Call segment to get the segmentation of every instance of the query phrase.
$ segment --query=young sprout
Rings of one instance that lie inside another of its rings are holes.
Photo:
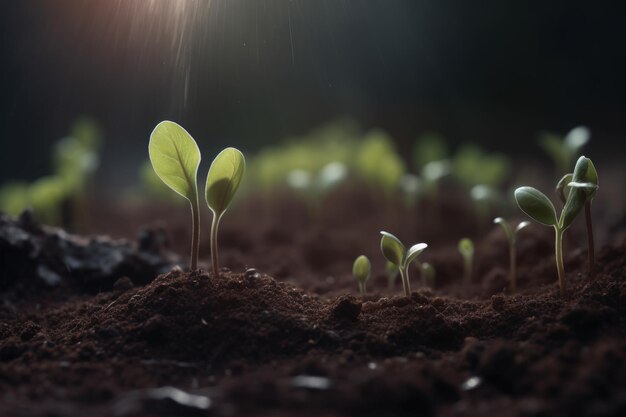
[[[463,258],[464,264],[464,281],[466,284],[470,282],[473,268],[474,249],[474,245],[472,241],[468,238],[464,238],[459,241],[458,245],[458,249],[461,254]]]
[[[517,236],[520,231],[531,223],[527,221],[520,222],[514,230],[509,223],[501,217],[494,218],[494,223],[501,226],[507,238],[509,245],[509,262],[510,266],[509,277],[510,292],[515,294],[516,288],[516,254]]]
[[[588,128],[580,126],[573,129],[563,138],[557,134],[549,133],[544,134],[540,139],[540,144],[553,160],[557,169],[561,172],[568,172],[571,168],[574,159],[584,145],[589,141],[591,134]]]
[[[218,229],[221,218],[228,208],[242,180],[245,170],[245,159],[242,153],[235,148],[229,147],[220,152],[213,161],[209,170],[206,183],[206,200],[209,207],[213,214],[213,218],[211,228],[211,245],[212,267],[214,276],[219,277],[217,238]]]
[[[436,272],[435,268],[430,264],[424,261],[420,267],[423,285],[426,286],[434,287],[435,284]]]
[[[569,192],[564,206],[558,219],[554,206],[547,196],[534,188],[526,186],[516,189],[515,196],[518,206],[532,219],[543,225],[552,226],[555,231],[555,258],[557,267],[560,292],[563,297],[566,288],[562,249],[563,234],[583,208],[588,197],[597,189],[597,185],[585,181],[592,166],[591,162],[588,158],[582,157],[576,163]]]
[[[399,275],[399,271],[395,264],[389,261],[386,261],[385,265],[385,269],[387,273],[388,279],[388,290],[391,291],[393,290],[397,276]]]
[[[197,144],[190,134],[182,126],[170,121],[163,121],[157,125],[150,136],[149,147],[149,154],[153,169],[161,180],[173,190],[185,198],[190,202],[192,215],[191,271],[197,270],[199,243],[200,226],[198,193],[197,188],[197,172],[201,158],[200,151]]]
[[[366,293],[366,282],[369,280],[371,271],[371,264],[368,258],[364,255],[360,255],[354,262],[353,267],[353,276],[357,279],[360,293],[363,297]]]
[[[424,243],[419,243],[412,246],[407,250],[400,240],[393,235],[385,231],[381,231],[382,236],[381,241],[381,251],[386,259],[398,268],[402,280],[405,296],[410,296],[409,267],[414,260],[426,249],[428,245]]]
[[[597,191],[599,182],[597,172],[591,160],[582,156],[578,159],[584,158],[588,160],[587,170],[582,175],[582,182],[577,182],[573,180],[573,174],[567,174],[561,179],[557,185],[556,190],[562,202],[565,204],[567,200],[566,189],[569,193],[569,187],[576,187],[586,189],[586,198],[584,206],[588,241],[588,274],[590,278],[593,274],[595,253],[591,211],[591,203]]]

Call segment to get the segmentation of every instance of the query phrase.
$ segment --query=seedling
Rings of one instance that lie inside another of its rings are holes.
[[[474,250],[474,245],[472,241],[468,238],[464,238],[459,241],[458,249],[461,254],[463,258],[464,264],[464,283],[470,283],[473,268]]]
[[[420,265],[420,269],[422,278],[423,285],[426,286],[434,287],[435,283],[436,275],[436,271],[434,267],[430,264],[425,262]]]
[[[386,261],[385,265],[385,269],[387,273],[388,279],[388,290],[391,291],[393,290],[397,276],[399,275],[399,271],[396,265],[390,261]]]
[[[357,280],[361,296],[364,296],[366,293],[366,282],[369,280],[371,272],[371,264],[368,258],[364,255],[360,255],[354,262],[353,267],[353,275]]]
[[[502,199],[497,189],[488,185],[480,184],[471,188],[470,192],[470,196],[474,204],[474,208],[476,216],[477,230],[481,232],[487,220],[490,210],[492,206],[500,204]]]
[[[458,150],[453,161],[453,171],[454,175],[459,182],[469,188],[475,185],[482,184],[494,187],[501,185],[506,178],[510,170],[510,165],[509,161],[504,155],[498,154],[488,154],[479,147],[472,145],[465,145]]]
[[[582,156],[578,159],[586,158],[588,162],[587,170],[583,174],[582,182],[578,182],[574,181],[573,174],[567,174],[558,182],[556,189],[561,201],[565,204],[567,200],[566,189],[569,193],[569,187],[576,187],[586,189],[585,214],[588,242],[588,274],[590,278],[593,274],[595,253],[591,211],[591,203],[597,191],[599,182],[597,172],[591,160]]]
[[[415,143],[413,150],[413,164],[416,169],[421,169],[430,162],[443,160],[447,158],[449,154],[449,150],[445,139],[440,135],[434,132],[425,132]]]
[[[245,171],[245,159],[242,153],[235,148],[229,147],[220,152],[213,161],[209,170],[206,183],[206,200],[209,207],[213,214],[213,218],[211,228],[211,250],[213,274],[217,277],[219,276],[218,260],[217,234],[220,220],[228,208],[239,187]]]
[[[381,251],[386,259],[398,268],[402,280],[405,296],[410,296],[409,267],[414,260],[426,249],[428,245],[424,243],[419,243],[410,247],[408,251],[399,239],[393,235],[385,231],[381,231],[382,236],[381,241]]]
[[[563,138],[557,134],[549,133],[543,134],[540,138],[540,144],[553,160],[556,168],[561,172],[568,172],[571,168],[574,159],[584,145],[589,141],[591,134],[588,128],[580,126],[573,129]]]
[[[190,134],[182,126],[170,121],[163,121],[156,126],[151,135],[149,145],[149,154],[153,169],[161,180],[170,188],[185,198],[190,202],[192,215],[191,271],[197,270],[200,231],[199,206],[197,186],[197,172],[201,158],[200,151],[197,144]]]
[[[556,209],[547,196],[535,188],[526,186],[516,189],[515,196],[518,206],[532,219],[543,225],[552,226],[555,231],[555,258],[557,267],[560,292],[563,297],[566,288],[562,246],[563,234],[583,208],[587,199],[597,188],[596,184],[585,182],[585,178],[589,176],[588,172],[593,169],[589,159],[581,156],[576,164],[573,175],[570,190],[560,215],[557,219]]]
[[[520,230],[528,226],[531,223],[527,221],[520,222],[514,230],[509,223],[501,217],[494,218],[494,223],[501,226],[507,238],[509,245],[509,264],[510,268],[509,273],[509,284],[511,293],[515,293],[516,289],[516,254],[517,236]]]

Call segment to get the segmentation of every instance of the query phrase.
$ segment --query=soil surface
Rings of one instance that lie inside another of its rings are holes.
[[[329,195],[322,206],[311,207],[289,194],[271,202],[252,196],[224,218],[220,234],[222,270],[219,278],[207,272],[209,259],[208,230],[202,240],[203,270],[183,273],[188,237],[187,206],[98,206],[94,215],[101,220],[91,231],[123,236],[140,224],[153,225],[135,241],[80,237],[36,224],[26,212],[19,220],[0,215],[0,416],[244,416],[438,415],[443,416],[625,416],[626,412],[626,218],[597,210],[597,267],[593,278],[587,277],[585,227],[579,221],[566,236],[567,294],[560,298],[556,282],[551,228],[534,225],[521,233],[519,244],[519,293],[507,294],[507,240],[488,220],[479,221],[461,197],[446,192],[436,204],[407,207],[400,203],[378,204],[381,196],[347,190]],[[389,230],[407,242],[426,241],[430,245],[421,258],[435,265],[438,273],[433,287],[421,286],[417,270],[411,270],[414,293],[402,297],[398,281],[390,290],[378,244],[378,230]],[[369,255],[374,267],[368,295],[360,297],[350,273],[353,259],[360,254]],[[455,243],[464,235],[476,239],[476,260],[471,282],[462,282],[462,262]],[[158,226],[157,220],[168,219],[167,227]]]

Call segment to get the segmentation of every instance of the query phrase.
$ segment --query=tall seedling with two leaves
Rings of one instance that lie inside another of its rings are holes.
[[[149,143],[149,156],[154,170],[161,180],[173,190],[185,198],[190,202],[192,214],[191,271],[197,270],[200,227],[199,220],[199,206],[197,184],[197,173],[201,158],[200,151],[197,144],[190,134],[182,126],[170,121],[163,121],[156,126],[151,135]]]
[[[562,249],[562,240],[564,231],[568,228],[584,206],[588,196],[597,190],[598,185],[586,181],[591,170],[595,171],[590,159],[581,156],[576,164],[570,185],[570,190],[560,216],[558,218],[554,206],[547,196],[535,188],[526,186],[516,189],[515,196],[518,205],[528,216],[539,223],[553,227],[555,231],[555,254],[561,295],[564,295],[566,286]]]
[[[385,258],[397,267],[400,273],[403,285],[405,296],[410,296],[409,268],[411,264],[428,246],[426,243],[419,243],[412,246],[407,250],[400,240],[389,232],[381,231],[382,236],[381,241],[381,250]]]
[[[209,207],[213,214],[213,218],[211,228],[211,245],[212,267],[215,277],[219,276],[217,238],[219,223],[222,217],[228,208],[242,180],[245,170],[245,159],[242,153],[238,150],[234,148],[226,148],[218,154],[212,163],[207,177],[206,188],[206,200]]]

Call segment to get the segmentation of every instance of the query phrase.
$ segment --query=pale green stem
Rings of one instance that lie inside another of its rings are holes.
[[[358,283],[360,294],[361,296],[365,296],[366,292],[365,282],[363,282],[359,281]]]
[[[470,256],[464,256],[464,283],[469,284],[471,280],[472,270],[473,265],[472,264],[472,257]]]
[[[217,213],[213,213],[213,216],[211,228],[211,249],[212,267],[213,273],[215,277],[219,277],[219,268],[218,263],[219,263],[217,242],[217,238],[219,222],[222,216]]]
[[[565,293],[565,273],[563,260],[562,245],[563,231],[559,227],[555,226],[555,254],[558,274],[560,293],[563,297]]]
[[[405,296],[409,297],[411,292],[409,279],[409,275],[408,266],[404,267],[400,267],[400,272],[402,280],[404,292]]]
[[[197,195],[193,202],[191,200],[192,220],[192,233],[191,256],[191,271],[196,271],[197,269],[199,248],[200,220],[199,209],[199,205]]]

